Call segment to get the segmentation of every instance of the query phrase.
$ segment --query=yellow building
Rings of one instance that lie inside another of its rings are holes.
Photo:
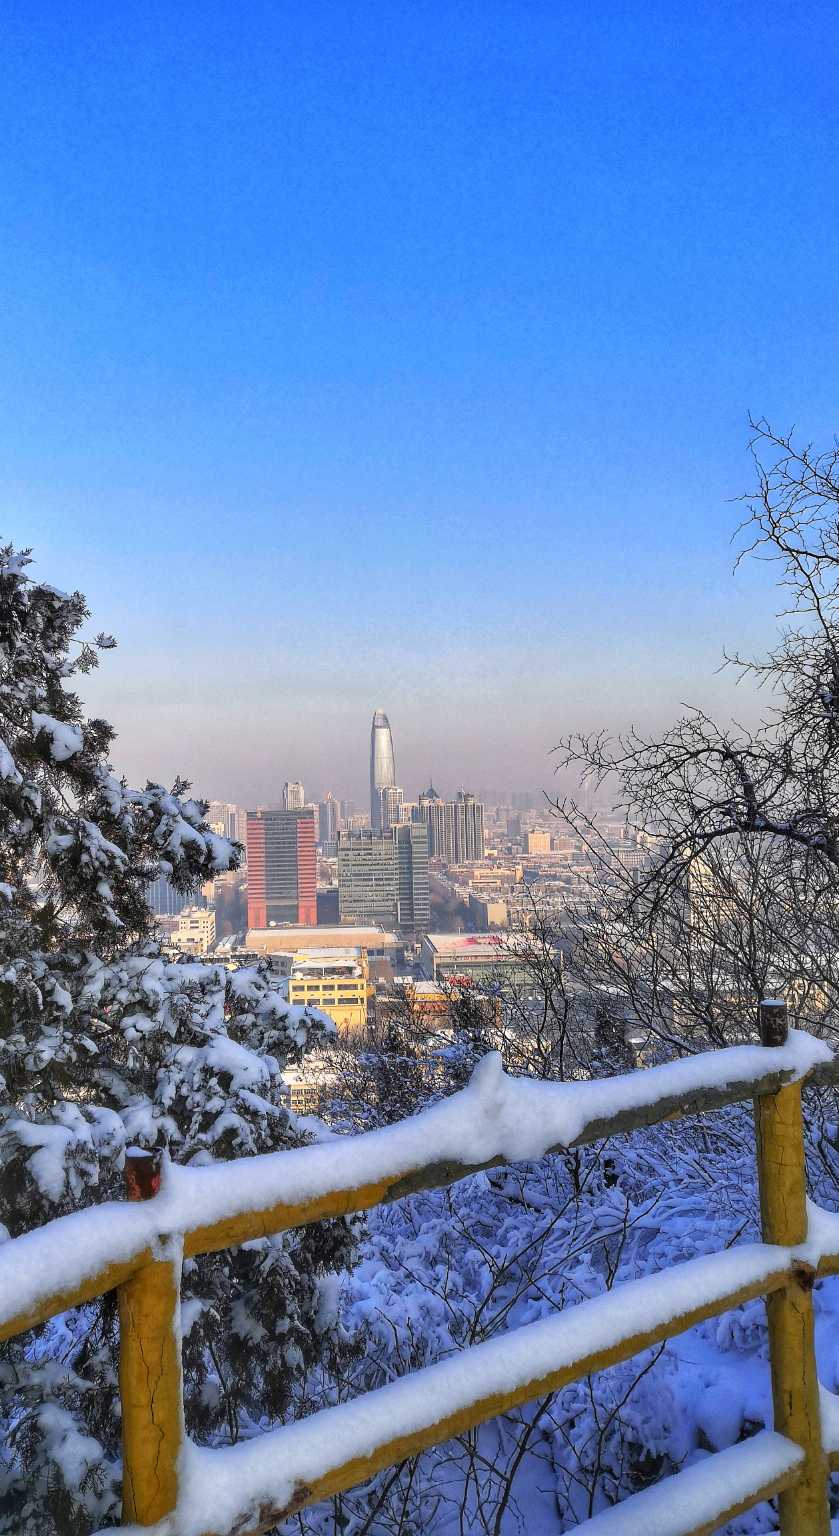
[[[214,946],[216,934],[215,911],[211,908],[187,907],[179,914],[177,924],[173,931],[171,941],[175,947],[185,953],[206,954]]]
[[[548,831],[536,829],[526,833],[525,842],[525,849],[528,854],[548,854],[551,850],[551,837]]]
[[[339,1031],[354,1031],[363,1029],[366,1023],[368,998],[370,994],[369,971],[366,953],[362,948],[348,949],[313,948],[299,951],[293,957],[288,984],[289,1003],[307,1005],[323,1011],[331,1017]]]

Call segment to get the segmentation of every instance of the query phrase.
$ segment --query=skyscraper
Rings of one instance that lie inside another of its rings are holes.
[[[304,786],[300,781],[286,781],[283,786],[282,801],[284,811],[302,810],[305,803]]]
[[[427,829],[419,824],[409,822],[393,827],[391,833],[395,842],[397,873],[397,921],[399,927],[417,932],[427,932],[431,919]]]
[[[484,807],[474,794],[460,790],[454,803],[455,857],[458,863],[482,860],[485,852],[484,833]]]
[[[429,855],[448,863],[459,863],[478,860],[484,858],[484,806],[472,793],[461,790],[454,801],[444,801],[432,786],[420,795],[415,819],[425,823],[428,829]]]
[[[428,830],[428,847],[430,856],[451,863],[455,862],[454,821],[452,804],[444,801],[432,784],[428,789],[419,795],[416,819],[425,824]]]
[[[302,810],[248,812],[246,833],[248,928],[261,928],[284,923],[314,925],[317,921],[317,880],[315,823],[313,813]]]
[[[319,805],[318,829],[319,835],[319,841],[324,850],[334,851],[337,844],[338,822],[338,803],[329,791]]]
[[[410,822],[392,826],[388,832],[375,832],[367,829],[340,833],[338,847],[338,889],[340,922],[353,924],[375,923],[415,931],[426,931],[430,922],[430,905],[427,831],[425,825]]]
[[[379,806],[379,822],[381,831],[386,832],[393,826],[398,825],[403,819],[402,811],[403,797],[403,791],[399,786],[392,785],[384,787],[377,791],[377,795]]]
[[[395,762],[392,735],[387,714],[378,709],[373,716],[371,731],[370,758],[370,788],[371,822],[372,829],[376,832],[382,831],[382,790],[396,785]]]

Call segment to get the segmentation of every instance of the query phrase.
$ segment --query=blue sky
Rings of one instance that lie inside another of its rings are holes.
[[[389,710],[406,791],[426,780],[526,787],[550,783],[549,748],[566,728],[667,721],[685,699],[729,710],[732,690],[714,674],[723,641],[749,649],[771,639],[774,602],[765,570],[730,576],[733,497],[748,484],[747,411],[825,441],[837,425],[837,42],[835,9],[821,4],[591,4],[568,0],[227,4],[45,4],[5,10],[0,139],[0,483],[6,536],[34,546],[43,578],[87,592],[96,622],[121,640],[87,692],[120,730],[115,762],[135,778],[188,773],[201,791],[251,801],[274,798],[284,777],[362,797],[371,710]]]

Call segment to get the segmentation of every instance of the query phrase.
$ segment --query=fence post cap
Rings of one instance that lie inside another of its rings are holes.
[[[132,1201],[146,1200],[154,1197],[160,1189],[163,1152],[160,1148],[148,1150],[135,1146],[126,1148],[124,1170],[128,1199]]]
[[[777,1047],[785,1044],[788,1037],[788,1028],[787,1005],[784,999],[768,998],[761,1000],[758,1005],[758,1023],[762,1046]]]

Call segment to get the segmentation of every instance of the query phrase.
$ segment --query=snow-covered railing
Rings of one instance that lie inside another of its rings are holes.
[[[763,1499],[778,1494],[783,1536],[828,1536],[827,1471],[839,1462],[839,1402],[819,1390],[813,1347],[812,1285],[817,1274],[839,1271],[839,1220],[806,1204],[801,1084],[837,1075],[827,1046],[787,1029],[784,1005],[765,1003],[760,1008],[762,1046],[732,1048],[599,1082],[551,1084],[506,1077],[496,1057],[485,1058],[463,1092],[393,1127],[296,1150],[206,1167],[179,1168],[140,1154],[128,1160],[131,1203],[112,1202],[59,1219],[0,1247],[0,1339],[114,1288],[118,1289],[123,1449],[123,1519],[160,1536],[237,1536],[265,1530],[303,1506],[361,1483],[380,1470],[514,1407],[613,1364],[749,1299],[767,1296],[775,1429],[707,1460],[580,1526],[589,1536],[658,1531],[664,1536],[699,1536]],[[349,1402],[233,1447],[198,1449],[184,1435],[179,1296],[181,1259],[324,1218],[360,1211],[494,1166],[568,1149],[617,1133],[746,1099],[755,1100],[763,1241],[687,1262],[481,1344]]]

